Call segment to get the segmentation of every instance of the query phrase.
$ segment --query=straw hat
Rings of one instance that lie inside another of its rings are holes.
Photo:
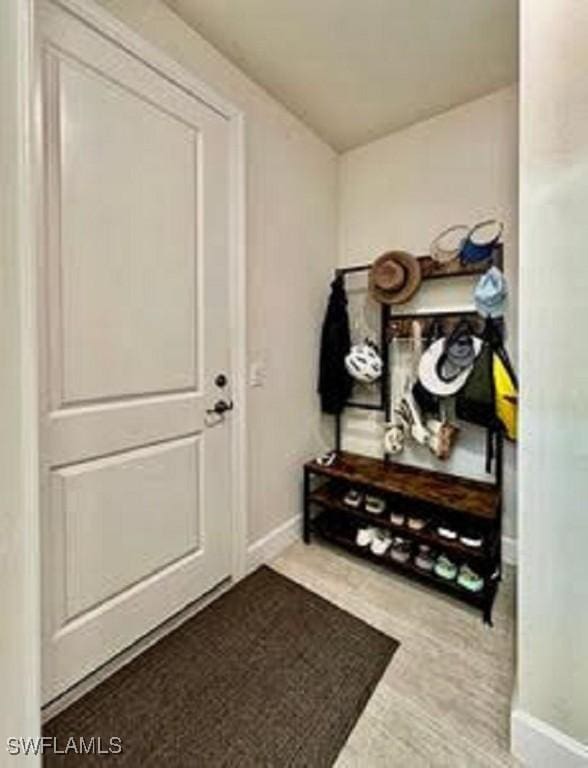
[[[369,286],[370,292],[375,300],[384,304],[401,304],[409,301],[419,288],[421,281],[421,269],[418,260],[408,253],[399,251],[391,251],[380,256],[372,265],[369,275]]]

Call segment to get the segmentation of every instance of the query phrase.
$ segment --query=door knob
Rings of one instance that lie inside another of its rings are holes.
[[[228,411],[232,410],[235,407],[232,400],[228,402],[222,399],[220,399],[215,403],[213,407],[206,410],[207,414],[215,414],[221,416]]]

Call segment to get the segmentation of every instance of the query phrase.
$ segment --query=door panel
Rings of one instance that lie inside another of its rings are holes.
[[[108,398],[196,388],[197,318],[201,308],[197,306],[196,195],[199,131],[98,74],[66,61],[58,62],[60,106],[61,255],[61,324],[63,336],[62,405]],[[140,252],[141,259],[129,258]]]
[[[60,502],[63,508],[67,558],[63,564],[64,574],[57,579],[64,584],[66,621],[169,565],[199,548],[199,455],[200,437],[190,437],[86,462],[55,471],[53,482],[59,485]]]
[[[44,698],[48,701],[231,574],[229,421],[206,427],[205,412],[219,396],[213,380],[220,371],[230,376],[228,311],[229,131],[226,119],[67,12],[48,2],[38,3],[41,37],[44,176],[44,249],[39,272],[41,331],[41,480],[43,556]]]

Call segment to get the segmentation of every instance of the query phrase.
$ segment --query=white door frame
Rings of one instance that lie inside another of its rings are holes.
[[[3,529],[16,536],[26,560],[26,571],[23,577],[15,573],[14,593],[20,596],[21,613],[36,639],[29,647],[22,647],[22,659],[2,659],[17,672],[26,667],[27,674],[14,681],[7,675],[7,681],[17,683],[23,689],[10,694],[22,701],[22,713],[15,713],[7,722],[12,724],[10,736],[37,737],[40,720],[41,699],[39,667],[41,655],[39,509],[38,397],[37,270],[39,248],[41,244],[42,160],[40,97],[40,60],[35,17],[35,0],[11,0],[3,14],[17,25],[16,55],[19,137],[12,142],[18,158],[8,192],[17,195],[14,247],[6,256],[7,287],[14,292],[15,300],[0,307],[4,332],[14,333],[16,347],[11,343],[5,364],[18,366],[20,382],[20,400],[16,402],[10,393],[2,391],[2,409],[11,409],[21,416],[17,434],[5,434],[19,452],[16,462],[21,473],[0,478],[6,499],[19,499],[18,509],[1,511]],[[231,133],[230,226],[230,307],[232,390],[235,408],[231,415],[231,459],[232,580],[245,576],[247,537],[246,339],[245,125],[243,112],[199,80],[175,61],[89,0],[53,0],[55,4],[68,11],[172,82],[228,119]],[[38,758],[30,755],[26,764],[38,764]],[[17,733],[19,723],[31,733]]]
[[[38,401],[36,327],[36,205],[35,200],[34,77],[33,0],[3,0],[0,12],[0,69],[0,110],[5,116],[5,131],[0,132],[0,148],[4,176],[0,191],[0,269],[2,273],[0,300],[0,326],[2,330],[2,365],[0,369],[0,410],[3,427],[3,444],[0,456],[0,575],[5,593],[2,647],[8,651],[0,655],[0,678],[3,682],[0,700],[0,762],[6,762],[7,737],[35,737],[40,733],[40,658],[41,654],[40,595],[38,432]],[[28,765],[39,765],[38,756],[30,755],[23,761]]]
[[[235,407],[230,416],[231,446],[230,469],[232,481],[231,498],[231,576],[234,581],[244,577],[246,570],[247,524],[247,499],[246,380],[246,305],[245,196],[245,160],[244,117],[243,112],[221,96],[170,57],[144,39],[101,7],[90,0],[50,0],[57,6],[72,14],[189,94],[219,113],[229,121],[231,150],[230,167],[230,208],[229,301],[231,340],[232,393]],[[37,56],[36,68],[37,76],[35,101],[39,102],[40,82],[40,63]],[[37,167],[37,184],[41,183],[41,169]],[[40,124],[36,129],[40,136]]]

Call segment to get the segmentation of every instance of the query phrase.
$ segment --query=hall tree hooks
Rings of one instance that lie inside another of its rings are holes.
[[[381,412],[385,423],[390,424],[395,419],[391,376],[393,340],[412,338],[414,321],[422,325],[423,335],[433,323],[446,332],[467,321],[475,333],[482,333],[486,322],[474,311],[393,312],[389,304],[381,302],[379,338],[383,372],[376,385],[379,389],[378,402],[363,402],[352,397],[345,402],[343,410],[335,414],[335,459],[325,462],[315,460],[305,463],[303,489],[304,541],[310,543],[312,534],[346,550],[448,594],[479,609],[486,623],[492,624],[492,609],[501,575],[503,436],[500,431],[487,432],[487,456],[495,459],[492,481],[483,482],[393,461],[387,451],[382,460],[343,451],[343,414],[346,409]],[[390,557],[374,554],[370,549],[357,543],[354,533],[361,525],[373,526],[390,536],[401,533],[412,546],[437,551],[462,563],[462,568],[470,568],[483,577],[483,589],[470,591],[460,586],[459,580],[448,580],[419,568],[414,561],[397,562]],[[441,262],[426,256],[418,258],[422,281],[481,274],[492,266],[503,268],[503,247],[495,240],[485,259],[465,264],[456,260]],[[394,521],[411,514],[436,521],[437,530],[474,529],[480,542],[479,547],[457,540],[444,539],[429,529],[410,530]],[[361,496],[383,499],[391,515],[378,517],[361,507],[351,508],[345,499],[353,489]],[[335,269],[335,276],[344,283],[351,276],[370,273],[372,264]]]

